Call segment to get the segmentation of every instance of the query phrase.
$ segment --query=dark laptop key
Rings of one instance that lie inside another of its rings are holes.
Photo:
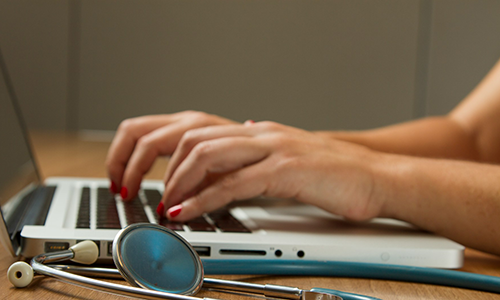
[[[230,220],[235,218],[232,216],[227,208],[223,207],[208,214],[213,220]]]
[[[165,218],[161,218],[158,223],[163,226],[169,229],[176,231],[184,231],[182,223],[170,221],[169,219]]]
[[[223,208],[208,214],[208,215],[212,220],[218,229],[219,228],[222,232],[248,233],[251,233],[251,230],[244,226],[240,221],[233,217],[227,209]]]
[[[90,228],[90,188],[88,187],[84,187],[81,192],[80,206],[77,219],[76,228]]]
[[[152,189],[144,189],[144,194],[147,200],[148,205],[150,205],[153,210],[156,210],[156,208],[159,204],[161,201],[162,196],[160,192],[158,190]]]
[[[131,200],[126,202],[124,200],[123,204],[124,206],[126,219],[128,224],[141,223],[149,223],[149,220],[144,210],[144,206],[143,205],[138,197],[135,197],[135,198]]]
[[[238,221],[234,222],[223,221],[219,221],[215,223],[216,225],[221,231],[226,232],[244,233],[248,233],[252,232]]]
[[[202,217],[199,217],[187,222],[186,224],[190,229],[192,231],[203,231],[214,232],[216,231],[213,225],[212,225],[206,220]]]
[[[121,229],[118,213],[113,193],[112,195],[107,188],[98,188],[97,207],[97,228],[110,229]]]

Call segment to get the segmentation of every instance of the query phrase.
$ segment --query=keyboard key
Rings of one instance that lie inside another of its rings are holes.
[[[214,232],[216,231],[213,225],[212,225],[203,217],[199,217],[189,221],[188,221],[186,225],[190,228],[191,231],[205,231]]]
[[[219,228],[222,232],[247,233],[251,233],[251,231],[246,227],[238,220],[231,215],[228,209],[224,208],[208,214],[208,215],[212,220],[218,229]]]
[[[131,200],[126,202],[124,200],[123,205],[125,210],[125,214],[127,222],[127,224],[142,223],[149,223],[149,220],[144,210],[144,206],[143,205],[138,197],[135,197],[135,198]]]
[[[165,218],[161,218],[158,223],[163,226],[164,226],[169,229],[176,231],[184,231],[183,224],[179,222],[170,221],[169,219]]]
[[[150,205],[154,210],[158,206],[161,201],[162,196],[158,190],[152,189],[144,189],[144,194],[147,200],[148,205]]]

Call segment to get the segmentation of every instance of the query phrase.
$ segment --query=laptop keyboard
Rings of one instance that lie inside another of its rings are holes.
[[[176,231],[182,231],[186,230],[200,232],[217,232],[250,233],[251,231],[238,220],[232,216],[228,209],[224,208],[189,221],[185,223],[173,222],[165,218],[161,218],[154,212],[161,200],[162,196],[158,190],[150,189],[143,189],[141,194],[147,205],[151,206],[156,223]],[[99,229],[122,229],[121,225],[116,201],[113,194],[111,194],[107,188],[97,188],[97,195],[96,227]],[[124,213],[127,224],[142,223],[146,223],[150,222],[143,203],[138,196],[130,201],[123,202]],[[88,187],[83,187],[81,195],[80,205],[76,228],[90,228],[91,224],[91,189]]]

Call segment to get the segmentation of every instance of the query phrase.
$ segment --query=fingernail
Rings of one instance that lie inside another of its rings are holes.
[[[122,187],[120,193],[122,199],[126,199],[128,194],[128,189],[126,187]]]
[[[170,208],[167,213],[168,214],[170,218],[174,218],[180,214],[182,209],[182,207],[181,205],[177,205],[175,206]]]
[[[165,209],[164,204],[161,202],[160,202],[156,209],[157,214],[161,217],[163,217],[165,212],[164,213]]]
[[[255,123],[256,122],[252,120],[248,120],[244,122],[244,125],[247,126]]]
[[[111,181],[110,188],[110,192],[114,194],[116,194],[118,192],[117,187],[114,181]]]

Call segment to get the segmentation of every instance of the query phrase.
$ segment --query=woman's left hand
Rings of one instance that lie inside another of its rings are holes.
[[[183,135],[168,165],[165,179],[166,183],[162,203],[168,209],[165,214],[168,218],[178,221],[185,221],[217,209],[233,201],[262,196],[284,198],[291,198],[320,207],[330,212],[355,220],[365,220],[378,216],[383,205],[380,199],[372,196],[375,186],[373,172],[379,154],[364,147],[323,137],[317,134],[272,122],[248,122],[243,125],[228,125],[212,126],[190,130]]]

